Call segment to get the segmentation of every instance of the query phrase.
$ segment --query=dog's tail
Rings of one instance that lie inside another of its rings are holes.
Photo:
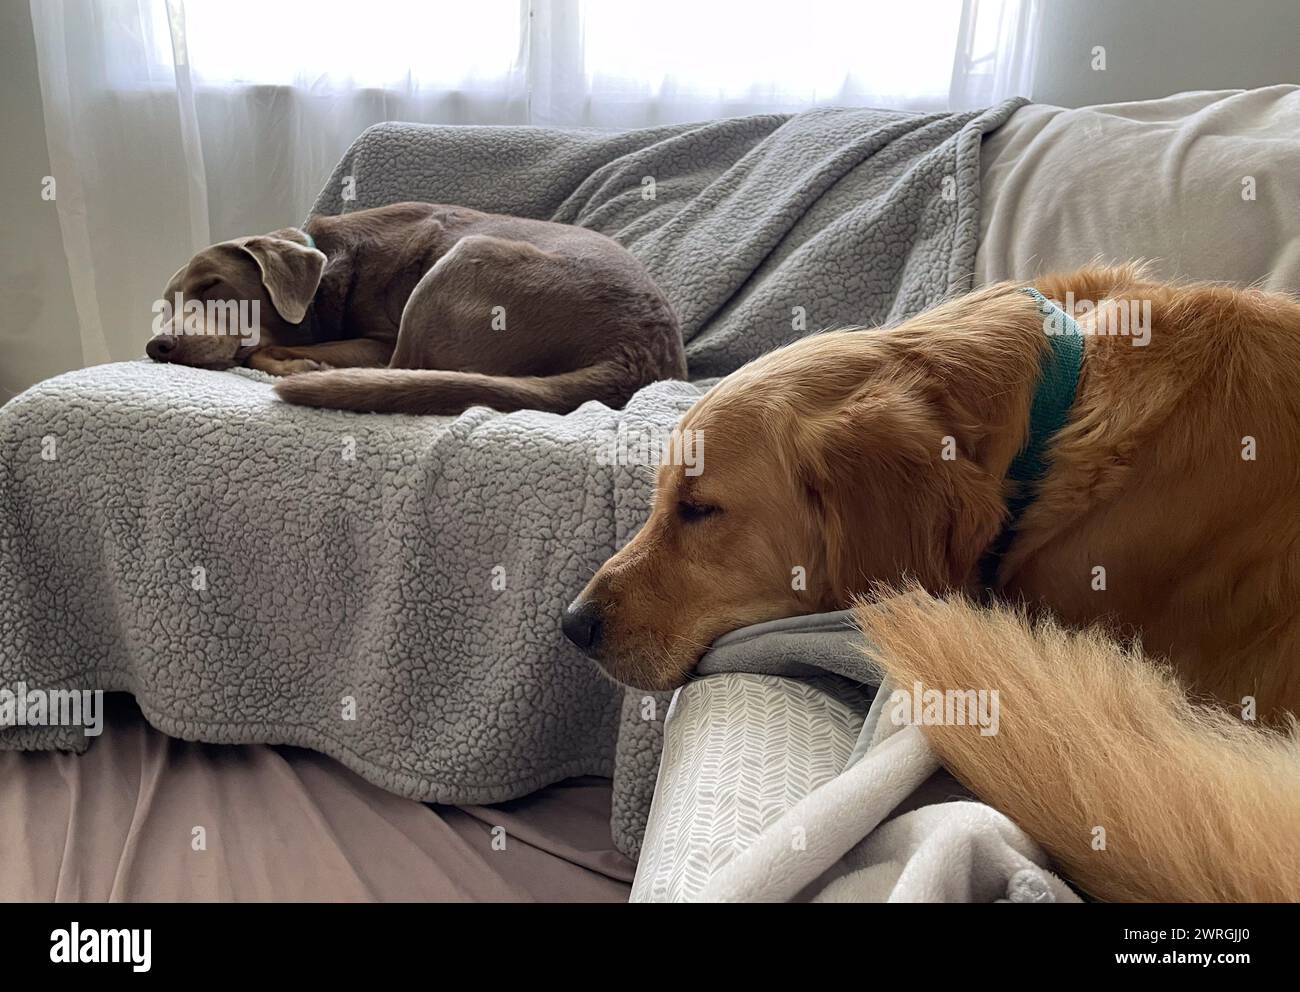
[[[998,690],[996,733],[981,735],[979,726],[936,725],[923,728],[943,763],[983,800],[1008,815],[1041,844],[1076,885],[1100,899],[1120,901],[1300,901],[1300,739],[1293,721],[1288,735],[1251,726],[1229,712],[1193,705],[1170,673],[1097,632],[1069,632],[1050,623],[1030,624],[1022,613],[1003,608],[985,610],[959,598],[940,602],[920,592],[858,604],[855,612],[868,641],[868,652],[903,690]]]
[[[644,382],[626,363],[613,360],[550,376],[512,377],[453,371],[398,369],[344,369],[296,374],[283,379],[273,388],[280,398],[293,404],[362,412],[454,415],[479,404],[503,412],[531,409],[557,413],[569,413],[587,400],[599,400],[613,407],[621,407]]]

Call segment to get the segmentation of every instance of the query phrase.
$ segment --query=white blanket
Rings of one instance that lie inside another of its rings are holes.
[[[1155,277],[1221,280],[1291,292],[1300,286],[1300,198],[1294,193],[1300,169],[1300,86],[1280,85],[1251,90],[1184,93],[1158,100],[1070,109],[1036,104],[1023,108],[985,140],[981,158],[981,234],[975,269],[977,286],[1004,279],[1028,280],[1048,271],[1074,269],[1100,258],[1107,261],[1148,260]]]
[[[897,726],[888,717],[888,689],[879,691],[868,712],[865,688],[833,676],[810,680],[733,672],[705,677],[678,690],[666,720],[663,762],[632,894],[632,901],[955,901],[1076,902],[1079,898],[1048,869],[1043,851],[1003,815],[971,799],[945,774],[917,726]]]

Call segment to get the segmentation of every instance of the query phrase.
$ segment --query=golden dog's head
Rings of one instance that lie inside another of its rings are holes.
[[[1028,395],[1008,386],[1002,376],[1032,378],[1038,346],[1022,344],[1001,371],[993,354],[986,370],[969,352],[969,335],[980,333],[968,311],[947,304],[892,331],[842,331],[818,335],[767,355],[721,381],[687,413],[679,426],[702,446],[701,470],[693,476],[684,465],[665,463],[659,467],[650,517],[634,538],[602,566],[564,615],[565,634],[617,681],[654,691],[680,686],[714,638],[738,627],[771,619],[841,608],[874,585],[913,579],[934,590],[965,586],[1003,520],[1002,475],[1022,436],[1004,427],[1027,414]],[[1008,304],[1031,334],[1042,335],[1023,295]]]

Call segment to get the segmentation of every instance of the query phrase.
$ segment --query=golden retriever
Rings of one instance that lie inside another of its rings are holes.
[[[618,681],[655,690],[679,686],[716,636],[745,624],[854,605],[871,653],[899,685],[1000,690],[1000,733],[953,726],[925,728],[940,757],[975,793],[1019,822],[1083,889],[1102,899],[1300,900],[1300,751],[1290,714],[1300,712],[1300,304],[1283,295],[1211,284],[1169,285],[1124,265],[1046,277],[1033,284],[1049,300],[1082,301],[1083,360],[1069,420],[1051,441],[1047,471],[993,573],[994,608],[979,607],[981,562],[1007,523],[1008,467],[1024,444],[1046,339],[1043,314],[1017,284],[998,284],[941,305],[893,329],[826,332],[769,354],[723,380],[694,406],[679,426],[703,438],[703,472],[665,463],[658,472],[653,510],[641,532],[601,568],[565,615],[565,632]],[[1136,323],[1120,333],[1114,316],[1128,311]],[[889,597],[878,590],[909,586],[911,593]]]

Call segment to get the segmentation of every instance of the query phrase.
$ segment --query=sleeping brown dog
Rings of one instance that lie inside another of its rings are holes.
[[[276,386],[280,397],[293,403],[362,411],[451,414],[477,404],[503,411],[531,408],[564,413],[593,398],[620,407],[641,385],[686,375],[680,328],[669,304],[638,260],[613,240],[583,228],[435,204],[403,203],[336,216],[314,218],[305,226],[220,243],[203,250],[173,276],[163,294],[160,326],[145,350],[154,360],[211,368],[241,365],[290,378]]]
[[[1300,898],[1300,750],[1292,740],[1256,728],[1300,711],[1300,305],[1287,296],[1207,284],[1176,286],[1148,281],[1134,268],[1118,266],[1041,279],[1034,284],[1047,299],[1091,301],[1097,309],[1082,316],[1082,364],[1067,421],[1051,441],[1049,469],[992,571],[995,596],[1077,629],[1102,622],[1110,637],[1033,625],[1023,613],[977,609],[963,595],[981,592],[981,567],[1009,516],[1007,470],[1024,443],[1048,337],[1038,305],[1016,286],[1000,284],[942,305],[891,330],[828,332],[769,354],[720,382],[680,424],[704,438],[704,471],[689,477],[681,466],[660,467],[651,517],[634,539],[601,568],[565,615],[565,632],[618,681],[654,690],[679,686],[714,638],[743,624],[845,607],[883,587],[915,586],[911,596],[863,601],[857,613],[884,669],[899,680],[958,689],[1007,686],[1000,733],[989,738],[940,727],[929,735],[950,768],[983,798],[1021,822],[1089,890],[1108,898]],[[1145,343],[1100,324],[1105,301],[1150,314]],[[1170,659],[1179,683],[1123,645],[1138,635],[1149,655]],[[1187,704],[1183,691],[1231,706],[1233,716]],[[1107,858],[1090,846],[1097,824],[1111,829]]]

